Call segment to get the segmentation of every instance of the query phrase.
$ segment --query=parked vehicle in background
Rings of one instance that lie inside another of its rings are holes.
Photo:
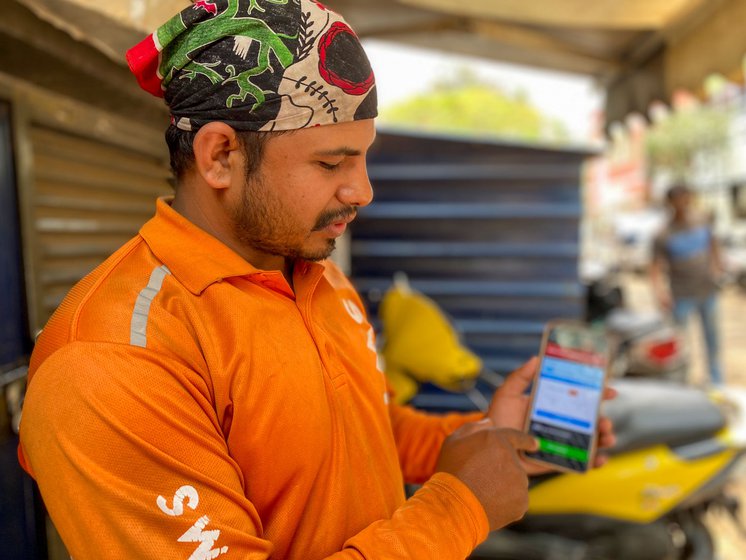
[[[529,511],[524,520],[494,534],[470,556],[474,560],[593,560],[712,560],[719,557],[710,530],[704,522],[705,513],[714,509],[727,511],[740,528],[738,499],[728,493],[727,485],[742,475],[744,452],[744,393],[737,391],[728,394],[727,400],[715,393],[708,395],[697,389],[650,379],[620,379],[613,383],[620,396],[605,404],[605,412],[614,422],[618,440],[607,464],[584,475],[552,474],[532,480]]]
[[[619,252],[618,265],[622,270],[641,273],[647,271],[652,259],[652,250],[655,237],[663,225],[665,218],[665,214],[661,209],[650,208],[639,211],[619,213],[614,218],[614,230]]]
[[[615,269],[599,271],[595,277],[586,278],[586,321],[593,323],[602,323],[615,343],[612,359],[612,375],[617,377],[626,376],[658,378],[685,383],[690,360],[680,331],[671,320],[659,311],[653,309],[643,312],[633,310],[626,304],[624,292]]]
[[[726,283],[736,285],[746,291],[746,234],[740,236],[732,235],[727,237],[723,240],[721,245],[724,264],[726,271]]]

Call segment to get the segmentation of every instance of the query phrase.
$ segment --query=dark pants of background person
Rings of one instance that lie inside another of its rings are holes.
[[[715,293],[705,298],[679,298],[675,300],[673,312],[675,320],[681,327],[685,328],[692,313],[696,312],[699,316],[706,344],[708,369],[711,383],[717,386],[723,385],[724,381],[719,356],[719,342],[717,318],[717,297]]]

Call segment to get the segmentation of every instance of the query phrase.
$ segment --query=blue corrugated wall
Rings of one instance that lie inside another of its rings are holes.
[[[477,352],[492,370],[508,372],[538,351],[543,323],[557,317],[581,318],[583,311],[583,291],[578,278],[579,232],[581,213],[581,166],[588,152],[544,149],[463,139],[381,131],[369,157],[369,171],[375,192],[375,201],[362,211],[352,228],[352,276],[375,317],[379,295],[391,285],[394,272],[405,271],[413,287],[436,300],[453,318],[467,345]]]

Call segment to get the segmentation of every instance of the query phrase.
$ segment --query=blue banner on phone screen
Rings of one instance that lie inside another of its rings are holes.
[[[539,439],[540,450],[528,455],[573,470],[584,471],[588,469],[593,436],[597,428],[597,414],[604,383],[604,360],[596,353],[564,348],[549,342],[542,361],[531,413],[530,432]]]

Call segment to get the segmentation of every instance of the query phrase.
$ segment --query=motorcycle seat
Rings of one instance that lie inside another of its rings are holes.
[[[606,320],[607,329],[611,332],[625,336],[639,336],[659,330],[667,324],[665,318],[659,313],[655,312],[645,313],[641,313],[624,309],[616,309],[610,313]]]
[[[604,404],[604,414],[612,420],[617,438],[617,445],[611,450],[612,454],[630,451],[657,444],[664,444],[675,447],[709,439],[725,426],[726,420],[718,406],[710,400],[703,391],[671,382],[645,379],[618,379],[611,384],[618,392],[617,398]]]

